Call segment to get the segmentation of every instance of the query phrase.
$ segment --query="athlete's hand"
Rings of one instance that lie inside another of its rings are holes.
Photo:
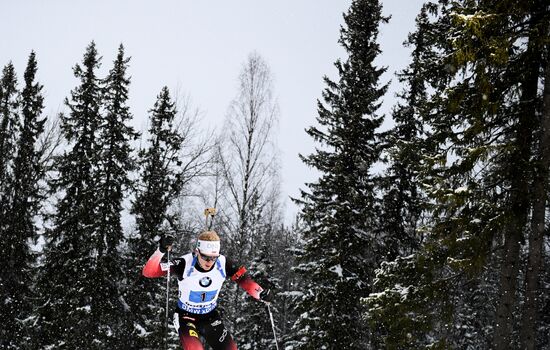
[[[159,250],[163,253],[167,253],[165,252],[171,251],[173,243],[174,243],[174,237],[170,235],[165,235],[167,236],[162,236],[160,240],[159,241]]]
[[[270,289],[265,289],[261,291],[259,297],[261,301],[266,302],[270,302],[272,298],[271,299]]]

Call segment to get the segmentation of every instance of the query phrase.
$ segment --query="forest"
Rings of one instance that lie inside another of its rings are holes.
[[[143,278],[141,269],[165,235],[175,236],[174,257],[194,250],[197,235],[205,229],[204,207],[218,208],[211,227],[221,236],[223,254],[243,263],[257,282],[271,290],[276,339],[265,305],[250,298],[230,280],[224,286],[219,308],[240,349],[550,349],[550,234],[548,230],[550,163],[550,3],[545,0],[432,0],[424,3],[405,44],[411,50],[407,68],[392,74],[400,85],[397,101],[387,116],[379,110],[388,93],[388,82],[381,79],[387,69],[380,57],[379,31],[391,18],[382,14],[383,0],[353,0],[344,15],[338,42],[346,54],[335,61],[336,77],[323,76],[325,88],[318,93],[316,122],[303,134],[315,142],[315,151],[299,158],[320,175],[303,186],[294,201],[301,209],[291,225],[285,223],[282,205],[280,162],[274,137],[280,112],[270,67],[259,53],[250,53],[237,76],[239,84],[220,133],[202,130],[200,115],[166,86],[151,100],[146,130],[135,130],[129,105],[131,59],[122,43],[111,63],[100,55],[93,40],[72,70],[78,83],[67,95],[62,113],[47,116],[42,83],[37,78],[40,57],[33,51],[21,76],[8,61],[0,74],[0,261],[0,325],[0,349],[179,349],[178,336],[166,314],[167,295],[172,309],[178,296],[175,280]],[[108,74],[99,75],[100,66],[108,65]]]

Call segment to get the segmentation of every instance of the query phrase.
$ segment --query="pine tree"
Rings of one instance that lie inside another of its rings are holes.
[[[97,309],[101,311],[97,315],[98,333],[95,341],[104,348],[122,348],[127,344],[126,337],[133,327],[129,314],[130,310],[124,295],[125,289],[124,283],[126,275],[122,256],[119,252],[119,247],[123,241],[124,236],[121,220],[125,190],[131,187],[129,173],[134,167],[130,142],[138,136],[133,128],[127,125],[132,116],[127,105],[129,80],[126,73],[130,59],[124,56],[124,49],[122,45],[118,49],[118,54],[113,66],[103,83],[103,101],[104,117],[98,127],[100,161],[98,165],[97,188],[98,203],[96,224],[98,231],[94,245],[97,249],[97,267],[95,277],[97,284],[96,295],[98,302]]]
[[[175,219],[169,210],[182,188],[182,173],[180,167],[182,163],[180,153],[183,140],[174,124],[177,112],[167,87],[163,87],[150,114],[150,121],[148,147],[139,152],[138,161],[140,168],[140,177],[136,197],[132,204],[132,213],[136,215],[137,233],[129,239],[129,252],[132,256],[128,259],[129,283],[129,292],[133,299],[132,311],[134,318],[135,329],[131,336],[130,347],[135,348],[159,348],[164,345],[166,334],[166,324],[164,308],[165,290],[162,283],[157,280],[147,279],[141,276],[141,269],[148,258],[157,248],[156,240],[161,236],[168,233],[174,234],[165,221]]]
[[[52,188],[60,195],[52,221],[53,227],[46,231],[47,240],[45,250],[44,264],[41,271],[37,291],[43,298],[39,310],[40,318],[37,323],[40,328],[40,346],[51,345],[57,348],[104,348],[94,341],[98,324],[100,302],[96,293],[98,285],[103,282],[96,279],[99,260],[97,220],[98,197],[97,178],[100,150],[97,133],[101,120],[101,92],[100,79],[95,74],[101,63],[93,41],[87,48],[83,58],[82,67],[78,64],[73,69],[75,77],[79,79],[80,85],[71,91],[71,100],[65,99],[70,112],[68,116],[62,116],[62,132],[69,145],[68,149],[56,160],[55,168],[58,175],[51,183]]]
[[[368,332],[360,317],[361,311],[360,299],[368,294],[372,280],[374,267],[378,264],[382,254],[375,237],[379,214],[379,204],[375,194],[374,176],[369,173],[373,165],[381,159],[378,130],[384,118],[376,114],[380,104],[379,100],[387,90],[387,85],[380,86],[379,80],[386,68],[376,68],[374,61],[380,52],[377,38],[379,25],[388,21],[382,16],[380,2],[373,0],[359,0],[353,2],[344,18],[346,25],[341,31],[340,42],[349,55],[345,62],[336,61],[339,77],[338,83],[325,78],[327,87],[322,94],[326,104],[318,103],[318,122],[325,130],[318,127],[310,127],[306,132],[324,147],[303,159],[306,164],[320,171],[322,175],[318,181],[308,185],[310,192],[301,191],[302,216],[306,226],[304,233],[305,243],[304,252],[299,258],[298,272],[305,280],[305,294],[297,306],[298,319],[294,327],[297,349],[312,349],[342,347],[349,349],[366,349],[368,342]]]
[[[44,130],[45,119],[41,117],[43,106],[42,85],[35,82],[37,67],[35,53],[31,52],[24,76],[25,85],[18,100],[22,119],[19,135],[15,149],[16,153],[13,162],[13,174],[5,184],[9,186],[8,191],[9,204],[3,217],[2,228],[6,230],[2,234],[2,241],[8,243],[7,247],[2,249],[1,262],[4,267],[1,279],[10,283],[1,283],[3,295],[7,302],[3,305],[1,342],[3,348],[28,348],[32,329],[32,305],[27,301],[34,300],[32,270],[35,263],[35,257],[29,245],[37,239],[37,228],[35,224],[35,218],[39,213],[42,198],[39,183],[45,174],[40,162],[40,155],[36,148],[37,139]]]

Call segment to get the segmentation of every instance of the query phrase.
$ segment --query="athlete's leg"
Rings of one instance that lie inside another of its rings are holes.
[[[213,317],[203,321],[201,320],[198,324],[202,334],[206,340],[213,350],[237,350],[236,344],[231,335],[229,331],[224,325],[219,314],[215,310],[213,313]]]
[[[178,331],[180,342],[182,346],[183,350],[204,350],[203,346],[199,338],[199,336],[195,321],[193,318],[181,315],[175,312],[174,317],[174,326]]]

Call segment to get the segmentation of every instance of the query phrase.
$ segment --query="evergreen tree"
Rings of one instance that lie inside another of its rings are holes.
[[[346,26],[341,30],[340,42],[349,55],[345,63],[338,60],[335,64],[339,74],[338,83],[325,78],[327,87],[322,94],[326,104],[318,103],[318,123],[326,130],[316,127],[309,128],[306,132],[324,147],[303,159],[306,164],[320,171],[322,175],[318,181],[308,185],[310,192],[302,191],[302,214],[306,227],[304,233],[305,245],[303,254],[299,257],[297,271],[305,281],[305,294],[297,306],[298,319],[294,326],[296,349],[311,349],[344,347],[348,349],[366,349],[368,342],[368,332],[359,315],[361,311],[360,299],[368,294],[372,280],[372,272],[383,254],[376,239],[380,204],[375,195],[374,175],[370,174],[371,167],[380,160],[380,147],[378,129],[384,118],[376,114],[380,104],[379,100],[387,90],[387,85],[380,86],[379,80],[385,69],[376,67],[373,62],[380,52],[377,40],[379,25],[388,21],[382,16],[380,3],[375,0],[358,0],[353,2],[344,18]]]
[[[278,308],[278,321],[277,325],[280,332],[280,342],[284,344],[284,348],[292,347],[297,343],[294,339],[292,328],[299,316],[295,311],[296,306],[304,295],[306,289],[305,282],[295,268],[298,265],[296,257],[304,253],[303,247],[305,243],[302,237],[303,227],[298,215],[297,214],[295,221],[287,233],[285,241],[287,247],[286,251],[282,252],[285,257],[280,263],[280,267],[285,270],[280,273],[286,277],[282,284],[282,290],[276,295],[279,297]]]
[[[271,303],[270,307],[276,323],[278,325],[286,321],[283,314],[284,302],[285,283],[291,276],[288,271],[293,258],[289,250],[288,232],[280,225],[274,226],[266,223],[263,217],[267,213],[258,211],[250,216],[251,220],[250,225],[260,232],[255,232],[255,247],[252,253],[253,258],[246,263],[246,268],[250,271],[252,278],[264,288],[270,290]],[[265,305],[252,298],[244,291],[234,286],[238,295],[236,303],[233,307],[236,313],[234,320],[234,337],[241,347],[253,349],[267,349],[275,346],[272,326]]]
[[[35,218],[39,212],[42,197],[39,182],[44,177],[44,170],[40,163],[40,155],[36,148],[37,139],[43,133],[45,120],[41,117],[43,106],[42,85],[35,82],[37,67],[35,53],[31,52],[24,76],[25,85],[19,99],[19,104],[22,122],[16,147],[16,155],[13,162],[13,174],[5,183],[9,188],[9,204],[4,213],[1,227],[6,230],[1,234],[2,242],[6,242],[7,246],[3,247],[1,256],[3,269],[1,280],[8,283],[0,283],[2,289],[1,293],[7,301],[3,306],[3,312],[0,321],[2,325],[2,331],[0,335],[2,347],[7,349],[18,348],[30,348],[29,342],[32,332],[32,303],[27,302],[34,299],[32,271],[36,258],[28,245],[37,238],[37,228],[35,224]]]
[[[495,322],[494,345],[495,349],[506,349],[514,342],[513,331],[516,327],[515,311],[518,304],[518,292],[517,288],[520,264],[520,245],[523,240],[529,215],[530,207],[529,188],[533,173],[531,164],[533,135],[537,120],[537,94],[542,55],[542,51],[539,43],[540,37],[540,26],[548,26],[548,18],[542,22],[533,12],[543,10],[541,1],[531,1],[522,9],[527,17],[531,17],[532,21],[526,28],[525,38],[528,42],[526,50],[517,56],[523,62],[521,75],[517,80],[517,91],[519,97],[512,115],[514,125],[511,131],[512,148],[508,155],[507,165],[504,169],[508,179],[510,188],[510,195],[507,205],[507,225],[504,231],[504,249],[502,255],[500,278],[500,289]],[[517,24],[510,22],[510,27]]]
[[[540,305],[541,305],[539,309],[540,325],[539,331],[537,335],[537,343],[541,349],[546,349],[550,348],[550,339],[546,336],[550,328],[550,293],[545,293],[550,287],[550,273],[549,269],[545,269],[541,274],[540,289]],[[550,266],[550,254],[544,254],[543,257],[544,260],[543,263],[544,266]],[[546,236],[545,239],[545,244],[547,244],[550,237]]]
[[[421,240],[417,231],[420,224],[423,204],[422,191],[418,184],[421,160],[421,149],[424,132],[422,122],[419,116],[419,112],[425,105],[427,94],[423,74],[426,69],[423,65],[428,58],[429,52],[425,49],[429,35],[425,30],[428,20],[428,8],[424,7],[416,20],[417,31],[409,35],[406,45],[413,47],[411,64],[402,72],[398,76],[400,82],[405,85],[403,92],[397,96],[402,100],[397,104],[393,111],[392,116],[395,126],[383,137],[386,141],[386,155],[389,166],[379,180],[381,189],[383,193],[381,229],[386,247],[387,260],[391,261],[399,255],[407,255],[417,249]]]
[[[443,1],[427,5],[434,18],[425,31],[431,35],[424,67],[431,67],[422,77],[433,91],[421,113],[427,131],[422,150],[422,167],[419,180],[425,187],[429,198],[430,220],[423,229],[429,233],[429,239],[418,253],[383,265],[378,272],[376,287],[379,292],[368,299],[370,317],[379,322],[388,332],[383,341],[386,348],[418,348],[423,346],[459,348],[497,348],[517,347],[517,286],[520,269],[520,247],[528,222],[530,209],[529,192],[532,179],[534,137],[539,131],[537,111],[541,102],[536,88],[541,82],[540,70],[542,66],[540,26],[548,26],[540,2],[475,1],[462,3]],[[492,286],[499,268],[500,297]],[[496,312],[488,306],[498,304]],[[491,325],[495,322],[494,335]],[[476,293],[483,288],[484,294]]]
[[[180,152],[183,140],[174,124],[177,112],[167,87],[163,87],[150,114],[150,121],[148,147],[139,152],[138,161],[140,168],[140,177],[135,200],[132,204],[132,213],[136,216],[137,233],[129,238],[129,244],[128,273],[129,289],[128,293],[132,295],[133,301],[134,331],[130,337],[130,348],[159,348],[164,345],[166,334],[166,323],[164,310],[166,291],[158,280],[147,279],[141,276],[141,270],[146,260],[157,248],[157,241],[160,236],[169,233],[173,233],[167,225],[166,220],[174,220],[173,216],[169,211],[171,205],[182,189],[182,173],[180,167],[182,163]]]
[[[66,104],[70,111],[69,115],[61,118],[61,130],[70,147],[56,160],[55,168],[58,175],[51,183],[52,189],[60,195],[52,221],[53,227],[45,232],[47,240],[45,249],[44,264],[39,278],[37,291],[43,299],[39,308],[40,346],[50,345],[60,349],[85,348],[104,348],[95,339],[101,304],[96,293],[99,285],[104,282],[96,279],[99,261],[98,232],[97,226],[98,190],[97,178],[100,150],[97,133],[100,123],[101,91],[100,80],[95,74],[101,63],[93,41],[87,48],[83,58],[82,67],[78,64],[73,69],[75,77],[79,79],[80,85],[71,91],[71,100],[66,99]]]
[[[8,189],[8,180],[12,175],[12,165],[16,139],[16,133],[19,122],[17,112],[18,101],[17,100],[17,78],[13,64],[10,63],[3,68],[0,84],[0,214],[4,214],[9,204]]]
[[[546,15],[546,20],[541,20],[538,25],[533,27],[533,31],[541,34],[544,46],[541,50],[545,51],[544,60],[540,67],[545,71],[540,75],[544,78],[541,107],[540,130],[535,138],[533,170],[532,210],[530,228],[528,232],[528,252],[525,279],[525,299],[522,312],[520,340],[522,348],[531,350],[539,347],[537,340],[537,330],[540,326],[539,321],[540,314],[539,309],[542,305],[542,296],[544,292],[540,290],[541,282],[541,272],[544,268],[544,239],[546,231],[546,211],[548,200],[548,181],[550,177],[550,109],[550,28],[549,24],[550,16]],[[545,8],[539,7],[540,13],[533,14],[533,18],[539,17]],[[546,10],[550,9],[550,5],[546,5]]]
[[[274,346],[273,334],[269,317],[267,313],[265,304],[259,302],[253,299],[245,292],[241,290],[236,290],[239,295],[235,309],[241,313],[234,319],[234,328],[233,337],[239,343],[241,348],[256,349],[267,349]],[[268,254],[270,250],[267,245],[259,247],[255,252],[255,257],[247,265],[253,279],[257,282],[264,288],[269,288],[274,289],[269,293],[275,293],[275,289],[281,290],[279,275],[275,275],[276,271],[273,259],[270,259]],[[276,301],[271,308],[273,312],[277,312]]]
[[[275,241],[269,241],[270,245],[269,251],[271,254],[267,261],[272,261],[273,268],[269,270],[271,278],[269,280],[272,297],[271,308],[274,315],[274,319],[279,346],[285,348],[287,339],[291,338],[292,333],[291,328],[297,318],[294,314],[293,309],[298,295],[302,295],[301,281],[292,268],[296,266],[295,259],[295,252],[301,248],[302,242],[299,235],[299,231],[296,227],[288,228],[281,227],[277,233]],[[266,323],[267,316],[264,310],[263,316]],[[266,336],[272,337],[271,333]]]
[[[10,230],[9,224],[6,219],[10,213],[10,206],[11,202],[10,191],[10,179],[12,178],[13,152],[15,145],[15,139],[18,121],[18,115],[16,110],[17,104],[17,79],[13,65],[10,63],[3,68],[0,84],[0,219],[0,238],[0,258],[4,266],[13,266],[17,263],[15,254],[17,253],[14,249],[14,244],[20,247],[17,237]],[[16,315],[18,306],[17,301],[11,299],[15,291],[10,290],[11,278],[14,271],[9,271],[8,267],[0,272],[0,289],[1,295],[6,295],[5,304],[7,312],[2,314],[2,327],[0,327],[0,344],[9,348],[14,348],[17,344],[11,334],[13,332],[12,321]]]
[[[428,208],[421,181],[426,160],[423,154],[432,152],[422,118],[429,109],[427,87],[434,83],[429,79],[442,75],[433,64],[439,60],[437,51],[433,47],[447,27],[447,23],[441,23],[437,26],[430,22],[430,16],[436,14],[437,5],[429,3],[424,5],[416,19],[416,31],[410,34],[407,43],[413,47],[411,64],[399,75],[399,80],[405,84],[405,89],[399,96],[400,100],[393,111],[394,127],[386,136],[390,164],[381,179],[381,187],[384,192],[381,231],[385,238],[388,256],[376,272],[373,294],[367,301],[370,311],[367,315],[372,330],[378,334],[379,343],[377,347],[398,348],[403,347],[418,348],[424,345],[426,339],[422,336],[427,332],[432,316],[437,317],[440,309],[420,310],[424,303],[438,295],[427,293],[433,290],[416,292],[415,298],[408,297],[402,301],[403,292],[410,293],[406,286],[417,284],[430,284],[432,276],[425,273],[426,267],[422,265],[417,266],[410,255],[418,250],[423,238],[421,216]],[[402,318],[397,316],[405,303],[411,313]],[[415,313],[419,313],[422,317],[414,317]],[[418,275],[410,271],[419,270]]]
[[[124,191],[130,187],[129,173],[134,167],[131,155],[132,150],[130,144],[137,136],[132,127],[127,125],[132,116],[127,105],[129,80],[126,73],[130,59],[124,56],[124,49],[122,45],[118,49],[118,54],[113,66],[104,82],[103,103],[104,117],[98,127],[100,161],[98,165],[97,186],[97,196],[98,202],[96,223],[98,231],[94,245],[97,249],[97,267],[94,279],[98,282],[96,292],[98,313],[97,318],[98,331],[96,337],[96,342],[104,348],[124,348],[127,343],[126,337],[132,330],[131,318],[128,314],[130,310],[124,295],[124,283],[126,275],[124,268],[123,258],[118,249],[124,237],[121,221],[121,217],[123,209]]]

